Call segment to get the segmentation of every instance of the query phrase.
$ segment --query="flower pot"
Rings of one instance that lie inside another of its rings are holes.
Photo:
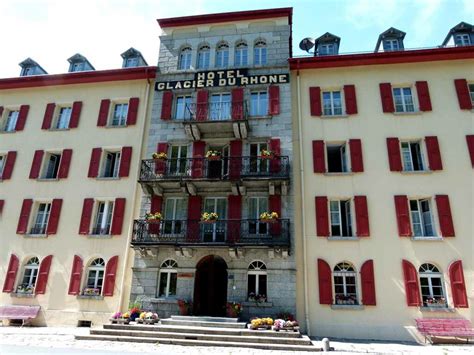
[[[260,222],[265,223],[274,223],[278,220],[276,219],[260,219]]]
[[[206,158],[210,161],[216,161],[221,160],[221,156],[210,156]]]
[[[138,318],[140,314],[138,313],[132,313],[130,316],[130,321],[134,321]]]
[[[270,160],[274,158],[274,156],[272,155],[264,155],[260,156],[260,159],[265,160]]]
[[[204,220],[200,222],[203,224],[213,224],[217,222],[217,220]]]

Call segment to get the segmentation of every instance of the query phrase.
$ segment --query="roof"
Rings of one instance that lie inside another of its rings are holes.
[[[388,38],[397,38],[403,40],[406,34],[406,33],[393,27],[390,27],[390,28],[380,34],[377,41],[375,50],[378,50],[383,39]]]
[[[146,65],[148,65],[140,51],[139,51],[132,47],[131,47],[120,55],[124,59],[137,56],[141,58]]]
[[[474,34],[474,26],[466,22],[460,22],[460,23],[452,28],[448,33],[442,44],[442,46],[445,46],[449,41],[452,35],[457,32],[473,32]]]
[[[156,75],[156,71],[157,67],[151,66],[147,67],[124,68],[108,70],[75,72],[60,74],[44,75],[40,75],[20,77],[0,79],[0,90],[4,90],[39,87],[59,85],[84,84],[91,83],[119,81],[149,79],[154,79]]]
[[[337,36],[328,32],[326,32],[326,33],[319,37],[315,40],[315,46],[317,46],[319,42],[334,42],[338,44],[339,44],[341,39]]]

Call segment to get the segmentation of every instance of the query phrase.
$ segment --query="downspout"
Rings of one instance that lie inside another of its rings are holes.
[[[305,222],[306,224],[305,211],[305,196],[304,173],[304,158],[303,149],[302,126],[301,103],[301,89],[299,65],[299,59],[297,62],[297,100],[298,122],[299,155],[300,173],[301,197],[301,223],[302,227],[303,249],[303,266],[304,288],[304,312],[307,335],[311,337],[311,332],[309,316],[308,284],[307,248],[306,233]]]

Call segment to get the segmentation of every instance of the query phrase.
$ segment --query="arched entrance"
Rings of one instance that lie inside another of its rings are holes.
[[[227,264],[220,256],[210,255],[201,259],[196,266],[193,307],[194,307],[194,315],[217,316],[226,316],[227,291]]]

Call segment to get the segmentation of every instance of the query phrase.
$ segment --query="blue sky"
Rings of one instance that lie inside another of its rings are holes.
[[[392,26],[406,32],[405,44],[406,48],[432,47],[441,44],[449,29],[461,21],[474,23],[474,0],[293,0],[219,0],[16,0],[1,0],[0,5],[0,32],[2,41],[1,78],[18,76],[20,70],[18,63],[28,57],[33,58],[51,74],[66,72],[68,67],[67,59],[78,52],[86,56],[97,70],[121,67],[121,53],[132,46],[141,51],[150,65],[157,65],[160,32],[156,18],[182,16],[218,12],[237,11],[290,6],[294,8],[293,33],[294,55],[305,54],[298,49],[298,42],[305,37],[317,37],[326,32],[331,32],[341,37],[341,52],[373,51],[379,33]]]

